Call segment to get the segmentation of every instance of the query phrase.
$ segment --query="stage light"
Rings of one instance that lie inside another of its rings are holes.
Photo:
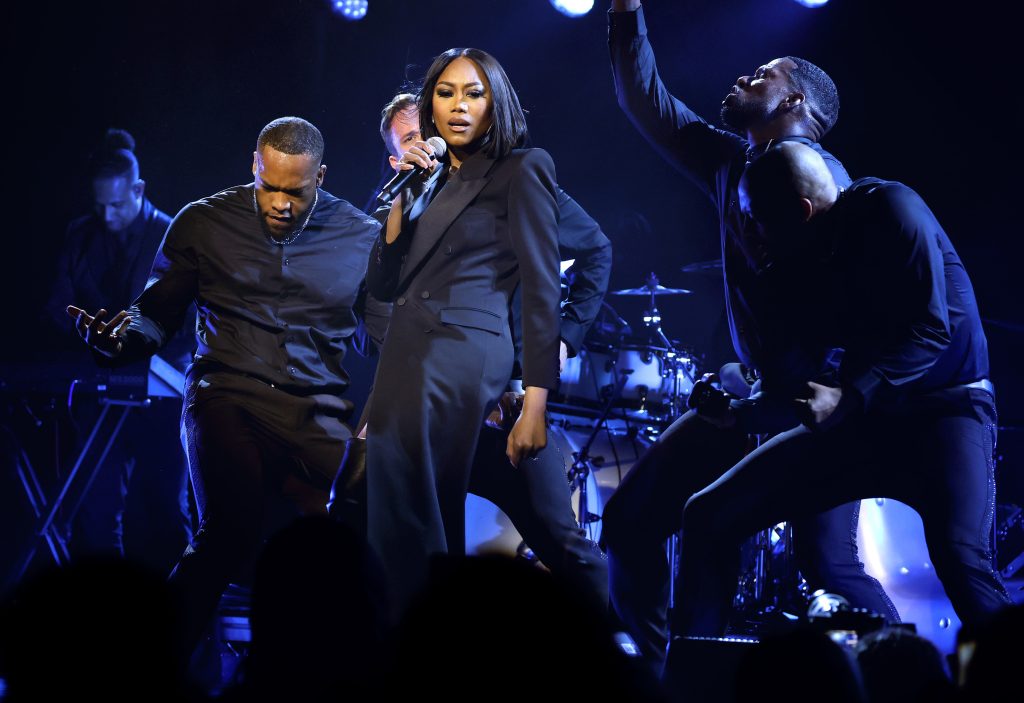
[[[794,0],[804,6],[810,8],[817,8],[822,6],[826,4],[829,0]]]
[[[551,0],[552,6],[563,14],[569,17],[579,17],[585,15],[593,8],[594,0]]]
[[[331,0],[331,5],[334,12],[340,15],[345,19],[351,21],[357,21],[363,19],[366,15],[368,8],[368,0]]]

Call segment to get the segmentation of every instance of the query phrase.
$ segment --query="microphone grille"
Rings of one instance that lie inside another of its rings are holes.
[[[433,147],[436,157],[439,158],[445,155],[447,148],[447,144],[443,139],[437,136],[428,138],[426,142]]]

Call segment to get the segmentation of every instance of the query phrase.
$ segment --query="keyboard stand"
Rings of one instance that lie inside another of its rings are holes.
[[[38,524],[31,542],[19,559],[8,586],[15,585],[23,579],[44,540],[55,563],[59,566],[66,565],[71,559],[65,535],[83,503],[132,409],[147,407],[151,404],[150,398],[182,398],[186,377],[161,357],[155,354],[149,361],[140,386],[125,388],[123,378],[112,384],[111,377],[89,382],[89,374],[81,375],[82,368],[74,368],[76,374],[67,393],[69,407],[79,379],[87,379],[86,386],[100,394],[98,401],[102,409],[57,496],[50,504],[47,499],[31,461],[23,448],[19,450],[18,475]],[[77,499],[72,509],[58,520],[58,514],[80,476],[85,476],[84,487],[77,492]],[[31,378],[55,369],[62,369],[60,364],[43,364],[35,369],[19,372]],[[17,376],[19,370],[5,372],[4,378]],[[93,461],[90,456],[100,444],[102,448]]]
[[[134,408],[147,407],[152,403],[148,398],[140,400],[120,400],[108,398],[99,398],[102,409],[57,496],[49,507],[30,463],[22,450],[22,463],[19,467],[19,473],[33,509],[38,518],[42,516],[42,510],[50,507],[45,517],[40,521],[30,545],[25,551],[13,576],[13,584],[21,581],[36,555],[41,542],[45,540],[57,565],[65,565],[69,560],[68,548],[56,524],[57,516],[79,474],[88,474],[86,481],[70,514],[65,517],[64,524],[70,524],[73,520],[119,434],[129,413]],[[90,462],[90,454],[94,445],[104,445],[97,458]]]

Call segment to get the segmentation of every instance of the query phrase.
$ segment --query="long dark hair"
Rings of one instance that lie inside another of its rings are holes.
[[[499,158],[507,155],[512,149],[524,146],[528,137],[526,118],[516,93],[504,70],[496,59],[485,51],[472,48],[452,48],[439,55],[428,69],[418,99],[421,133],[424,140],[439,134],[432,120],[432,98],[438,79],[448,65],[457,58],[464,57],[474,62],[482,71],[490,87],[492,102],[492,123],[484,137],[483,146],[484,153],[491,158]]]

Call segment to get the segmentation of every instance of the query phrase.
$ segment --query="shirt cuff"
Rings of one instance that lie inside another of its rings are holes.
[[[647,36],[647,30],[642,6],[635,11],[627,11],[617,12],[608,10],[609,34],[609,39],[621,39],[627,41],[637,36]]]

